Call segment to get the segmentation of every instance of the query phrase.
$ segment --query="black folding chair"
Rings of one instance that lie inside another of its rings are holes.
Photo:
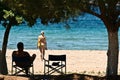
[[[62,74],[66,74],[66,55],[49,55],[48,58],[48,60],[44,60],[44,75],[50,75],[56,72]]]
[[[12,74],[13,75],[17,75],[21,73],[24,73],[25,75],[25,69],[28,68],[28,75],[34,75],[34,67],[32,62],[30,65],[25,66],[28,62],[30,59],[27,57],[20,57],[12,56],[12,70],[11,68],[12,72],[11,70]],[[23,65],[24,66],[20,66],[15,63],[19,63]]]

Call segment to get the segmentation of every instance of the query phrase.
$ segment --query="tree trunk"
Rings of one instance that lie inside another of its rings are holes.
[[[11,26],[12,25],[8,24],[5,31],[3,41],[2,48],[2,52],[0,54],[0,73],[5,75],[8,74],[8,71],[6,59],[6,52],[8,40],[9,34],[11,27]]]
[[[115,25],[114,28],[114,29],[109,29],[108,32],[108,38],[109,42],[107,56],[107,74],[105,75],[113,77],[117,76],[118,70],[118,62],[119,52],[119,48],[118,35],[118,28],[115,28]],[[112,28],[113,28],[113,26],[111,26]]]

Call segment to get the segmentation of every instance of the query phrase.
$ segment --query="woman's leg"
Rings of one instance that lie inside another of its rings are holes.
[[[42,58],[43,61],[44,57],[45,52],[44,51],[44,47],[40,48],[42,49],[42,54],[41,52]]]
[[[41,55],[40,56],[42,61],[43,59],[43,54],[42,56],[43,51],[42,53],[42,47],[39,48]]]
[[[42,47],[39,47],[40,53],[42,53]]]
[[[43,59],[46,59],[44,58],[45,54],[45,48],[43,48]]]
[[[45,48],[46,47],[42,46],[38,49],[40,49],[41,55],[41,60],[43,60],[45,55]]]

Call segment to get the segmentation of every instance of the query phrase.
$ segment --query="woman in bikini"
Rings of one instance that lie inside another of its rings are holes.
[[[39,37],[38,35],[38,40],[37,47],[39,48],[41,55],[41,60],[43,60],[45,55],[45,50],[47,50],[47,46],[46,37],[45,38],[44,33],[45,32],[41,31],[41,35]]]

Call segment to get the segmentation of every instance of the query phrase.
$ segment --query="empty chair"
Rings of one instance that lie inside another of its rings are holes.
[[[44,60],[44,75],[50,75],[56,72],[62,74],[66,74],[66,55],[49,55],[48,58],[48,60]]]

